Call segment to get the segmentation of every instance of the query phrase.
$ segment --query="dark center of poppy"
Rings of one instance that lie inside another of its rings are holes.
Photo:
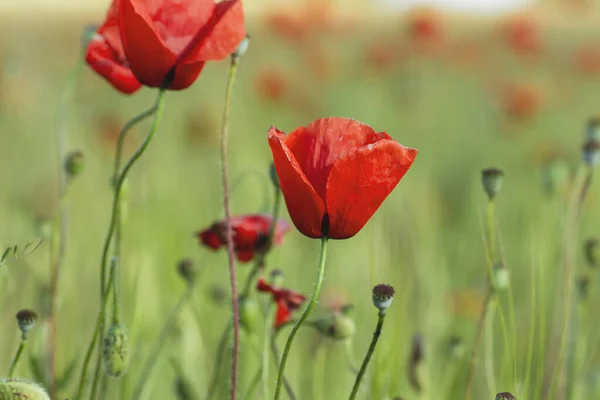
[[[264,233],[258,233],[257,238],[255,244],[255,250],[262,251],[262,250],[266,250],[269,240],[269,235]]]
[[[176,71],[176,65],[174,65],[166,74],[161,85],[161,89],[167,89],[171,86],[175,79]]]
[[[331,223],[330,222],[330,218],[328,214],[329,213],[325,213],[322,219],[321,226],[321,234],[322,232],[323,236],[327,236],[329,232]]]

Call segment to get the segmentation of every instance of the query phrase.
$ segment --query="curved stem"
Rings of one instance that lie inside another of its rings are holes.
[[[81,373],[80,378],[77,395],[74,400],[81,400],[83,392],[88,366],[99,335],[101,325],[104,320],[105,313],[108,302],[109,296],[113,286],[112,273],[111,277],[108,281],[106,291],[103,296],[103,301],[97,319],[92,338],[85,355],[83,366]]]
[[[305,310],[300,318],[293,327],[287,340],[284,350],[279,370],[275,396],[275,400],[279,399],[284,376],[285,369],[293,341],[296,335],[309,315],[320,293],[324,275],[326,255],[327,245],[327,237],[323,237],[321,240],[321,244],[320,259],[317,278],[315,285],[314,292],[309,301]]]
[[[215,365],[212,378],[206,398],[206,400],[212,400],[216,392],[217,387],[218,383],[219,374],[221,370],[223,358],[228,338],[231,331],[233,327],[231,323],[228,323],[221,337],[217,350],[217,356],[215,360]]]
[[[164,325],[160,335],[153,348],[145,364],[133,394],[132,399],[135,400],[139,399],[141,396],[146,382],[149,377],[162,349],[174,326],[177,318],[181,310],[189,301],[193,293],[194,285],[188,285],[187,289],[171,312]]]
[[[276,330],[274,335],[272,335],[271,346],[273,356],[275,364],[278,370],[280,368],[279,359],[280,359],[278,346],[276,340],[276,335],[280,330]],[[290,400],[296,400],[297,398],[294,393],[291,385],[288,380],[284,374],[283,380],[283,384]]]
[[[127,162],[115,183],[115,191],[113,199],[111,218],[107,235],[104,242],[100,265],[101,273],[100,281],[101,283],[101,299],[103,303],[106,283],[106,267],[110,245],[117,225],[118,214],[121,198],[120,198],[123,185],[128,173],[132,167],[144,153],[149,145],[157,130],[162,114],[165,90],[160,88],[155,104],[152,108],[154,109],[155,115],[154,121],[148,134],[145,139],[137,150]],[[96,366],[93,389],[97,388],[97,382],[100,374],[101,356],[101,349],[99,349]],[[101,340],[99,342],[101,346],[104,333],[104,318],[101,322],[100,329]],[[124,129],[121,133],[120,137],[124,137],[127,130]],[[133,119],[138,122],[141,120],[139,116]],[[96,398],[94,389],[92,392],[92,398]]]
[[[369,348],[355,381],[349,400],[354,400],[358,392],[362,379],[366,371],[369,362],[374,352],[379,338],[382,330],[385,317],[385,313],[380,312],[378,318],[378,322]]]
[[[231,291],[231,295],[233,319],[233,346],[230,397],[232,400],[236,399],[238,358],[239,348],[239,307],[237,289],[235,265],[235,257],[233,243],[233,234],[230,223],[231,216],[230,207],[230,192],[228,162],[228,141],[229,121],[231,98],[235,76],[238,64],[238,57],[232,57],[231,61],[226,90],[225,103],[223,114],[221,137],[221,170],[222,178],[226,233],[227,249]]]
[[[26,345],[27,340],[25,336],[23,336],[17,351],[11,363],[9,370],[8,377],[9,379],[14,377],[14,373],[23,351]]]

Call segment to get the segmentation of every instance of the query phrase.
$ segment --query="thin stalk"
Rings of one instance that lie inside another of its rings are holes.
[[[237,378],[239,347],[239,335],[240,327],[238,298],[235,265],[235,258],[233,242],[233,234],[230,223],[231,218],[230,203],[230,194],[229,173],[228,156],[230,107],[234,81],[239,61],[238,57],[232,56],[231,61],[226,89],[225,104],[223,114],[221,136],[221,167],[226,233],[227,251],[230,280],[233,322],[233,346],[230,389],[230,396],[231,400],[235,400],[237,387]]]
[[[465,400],[470,400],[476,363],[479,344],[483,335],[484,327],[490,303],[494,292],[493,287],[489,284],[486,296],[484,300],[478,322],[475,340],[470,360],[468,366],[466,383],[465,388]]]
[[[360,384],[366,371],[368,364],[374,352],[379,338],[381,334],[385,318],[385,313],[381,311],[378,315],[378,320],[376,328],[370,345],[367,353],[364,359],[358,374],[355,381],[352,391],[350,395],[349,400],[353,400],[355,399],[360,387]]]
[[[292,329],[286,343],[283,354],[278,374],[275,397],[275,400],[280,398],[282,384],[284,379],[284,374],[291,347],[294,339],[296,335],[310,314],[314,305],[320,294],[323,281],[327,248],[327,237],[323,237],[321,240],[320,260],[318,270],[317,278],[313,294],[310,299],[305,310]]]
[[[207,393],[206,400],[212,400],[216,393],[217,388],[219,380],[219,376],[221,369],[228,337],[233,327],[231,323],[228,323],[225,328],[223,333],[220,338],[217,350],[217,356],[215,359],[215,366],[213,372],[213,376]]]
[[[10,366],[8,376],[9,379],[14,377],[14,375],[17,365],[26,346],[27,339],[25,335],[23,335],[22,340],[21,338],[20,344]]]
[[[85,379],[87,374],[87,370],[92,356],[93,351],[96,346],[96,343],[98,339],[101,325],[104,320],[105,313],[110,293],[113,287],[112,273],[109,282],[108,280],[106,291],[103,296],[103,300],[96,322],[91,341],[86,352],[82,369],[79,382],[77,395],[74,400],[82,400],[82,396],[85,383]]]
[[[141,374],[136,385],[132,399],[136,400],[141,397],[144,387],[163,348],[165,343],[172,331],[176,323],[176,319],[183,308],[189,301],[193,294],[194,285],[189,283],[186,290],[183,294],[176,305],[172,310],[164,325],[160,335],[153,347],[148,358],[145,363]]]
[[[272,353],[276,367],[279,371],[280,366],[279,359],[280,361],[279,349],[277,345],[276,338],[277,333],[281,331],[278,328],[273,336],[272,334],[271,347]],[[283,384],[289,399],[290,400],[296,400],[297,398],[293,390],[291,385],[286,377],[284,375],[283,380]]]
[[[485,322],[485,362],[486,379],[491,398],[496,394],[496,385],[493,361],[494,363],[494,351],[493,328],[493,323],[496,309],[498,305],[496,300],[491,300],[489,306],[488,315]]]
[[[267,309],[265,321],[265,330],[262,353],[262,371],[261,378],[263,397],[265,399],[269,398],[269,371],[270,367],[269,363],[270,357],[270,348],[271,338],[273,335],[273,329],[272,327],[274,315],[274,306],[273,308],[270,301],[267,306]]]

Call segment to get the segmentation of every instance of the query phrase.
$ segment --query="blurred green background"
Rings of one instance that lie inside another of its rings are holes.
[[[338,303],[354,303],[357,332],[352,345],[357,358],[362,360],[377,319],[370,292],[375,283],[394,284],[397,294],[367,378],[371,399],[420,399],[461,398],[466,360],[450,356],[449,340],[456,335],[470,351],[486,286],[485,246],[482,240],[486,198],[481,188],[480,170],[492,166],[504,169],[506,177],[496,208],[502,255],[512,277],[516,327],[507,349],[498,318],[492,324],[491,351],[485,352],[483,340],[476,369],[474,399],[493,398],[496,392],[511,391],[519,398],[534,399],[534,382],[547,391],[560,345],[567,282],[563,268],[565,208],[572,179],[581,161],[580,150],[588,119],[600,112],[600,15],[594,3],[578,2],[551,3],[515,15],[472,17],[419,9],[405,13],[367,16],[313,3],[248,14],[247,27],[253,41],[241,64],[233,98],[230,151],[234,214],[269,212],[273,200],[267,173],[271,158],[266,138],[271,124],[287,132],[323,116],[352,117],[390,135],[404,145],[420,150],[411,170],[365,228],[351,240],[331,242],[319,316]],[[204,270],[192,307],[186,308],[156,368],[146,399],[172,399],[174,373],[167,358],[177,358],[200,394],[204,393],[213,370],[216,344],[230,316],[228,302],[217,295],[227,291],[226,254],[200,248],[193,234],[222,217],[218,140],[228,62],[210,63],[190,90],[169,93],[158,134],[128,180],[122,267],[122,309],[131,336],[132,366],[120,383],[111,382],[109,398],[117,398],[117,385],[126,385],[124,398],[130,395],[149,349],[185,286],[174,269],[179,259],[192,256]],[[0,221],[0,247],[22,246],[42,234],[58,208],[58,168],[55,135],[60,94],[72,69],[82,60],[80,34],[85,23],[101,21],[104,14],[26,15],[5,13],[0,24]],[[117,93],[87,66],[78,77],[67,113],[68,148],[84,151],[86,171],[71,184],[67,201],[70,217],[66,257],[60,290],[58,362],[62,369],[76,361],[75,377],[59,398],[71,397],[98,310],[99,258],[108,224],[112,194],[110,180],[116,136],[125,121],[151,106],[156,92],[147,88],[130,98]],[[307,329],[300,334],[291,355],[287,373],[300,399],[338,399],[347,397],[354,379],[347,367],[344,346]],[[20,340],[13,315],[21,308],[33,308],[43,314],[49,271],[49,244],[46,240],[35,253],[0,266],[0,358],[7,367]],[[319,244],[292,230],[268,258],[269,268],[282,268],[289,287],[309,295],[316,275]],[[600,334],[592,319],[586,335],[589,348],[581,372],[582,399],[597,396]],[[593,184],[583,211],[576,253],[582,240],[598,234],[598,185]],[[425,359],[418,373],[424,389],[419,393],[409,382],[409,356],[413,334],[422,333],[426,346]],[[244,390],[260,362],[243,339],[240,391]],[[42,317],[25,354],[42,356],[47,328]],[[147,122],[137,127],[126,144],[130,155],[150,127]],[[496,386],[491,388],[483,372],[487,359],[495,367]],[[534,343],[531,382],[525,383],[528,350]],[[219,400],[227,397],[228,365],[224,366]],[[18,368],[19,376],[32,377],[27,361]],[[240,284],[250,266],[238,265]],[[591,310],[600,300],[592,285]],[[508,319],[508,302],[500,302]],[[580,256],[577,271],[586,268]],[[193,309],[200,314],[200,330]]]

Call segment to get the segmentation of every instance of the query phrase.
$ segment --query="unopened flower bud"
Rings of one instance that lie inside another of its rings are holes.
[[[25,399],[30,400],[50,400],[49,396],[46,392],[44,388],[37,384],[26,380],[8,378],[10,379],[0,379],[0,400],[21,400]]]
[[[283,286],[284,280],[284,272],[278,269],[273,269],[270,275],[270,282],[273,286],[277,286],[279,287]]]
[[[247,297],[240,297],[239,302],[239,313],[240,323],[243,328],[249,333],[256,332],[259,323],[260,317],[260,311],[257,303],[254,299]]]
[[[245,36],[239,44],[237,48],[232,55],[233,59],[237,59],[241,57],[245,54],[248,49],[250,41],[250,36],[251,35],[247,34]]]
[[[38,313],[28,309],[24,309],[19,311],[16,315],[18,326],[24,336],[33,329],[38,318]]]
[[[271,163],[269,168],[269,173],[271,181],[275,188],[279,189],[280,187],[280,183],[279,178],[277,173],[276,168],[274,163]]]
[[[488,168],[483,170],[482,171],[482,182],[484,190],[488,196],[489,200],[492,201],[501,190],[503,184],[504,172],[497,168]]]
[[[189,259],[182,259],[178,264],[177,268],[179,274],[181,278],[185,280],[187,284],[193,284],[197,276],[197,268],[193,260]]]
[[[583,153],[583,159],[586,164],[591,167],[595,166],[599,163],[600,159],[600,140],[596,139],[588,139],[584,144],[582,149]]]
[[[496,396],[495,400],[516,400],[516,396],[515,398],[511,393],[505,392],[501,393],[498,393]]]
[[[76,150],[71,152],[66,155],[65,160],[64,168],[68,178],[71,179],[75,178],[78,175],[84,170],[85,163],[84,162],[84,154],[80,150]]]
[[[125,326],[121,324],[113,324],[108,329],[104,340],[103,355],[104,366],[106,374],[111,377],[118,378],[125,374],[128,368],[130,360],[130,352],[128,335]]]
[[[394,289],[391,285],[383,284],[379,284],[373,288],[373,293],[372,297],[375,307],[379,309],[380,314],[385,314],[386,310],[390,307],[395,293]]]
[[[589,239],[585,242],[585,254],[586,260],[589,266],[593,268],[600,266],[600,243],[597,238],[593,238]]]
[[[505,268],[503,264],[499,263],[494,266],[493,273],[493,278],[494,288],[499,290],[503,290],[508,288],[510,284],[510,278],[509,269]]]
[[[341,313],[335,313],[330,316],[317,321],[315,326],[318,331],[325,336],[335,340],[344,340],[353,337],[356,331],[356,327],[353,319],[348,316]]]

